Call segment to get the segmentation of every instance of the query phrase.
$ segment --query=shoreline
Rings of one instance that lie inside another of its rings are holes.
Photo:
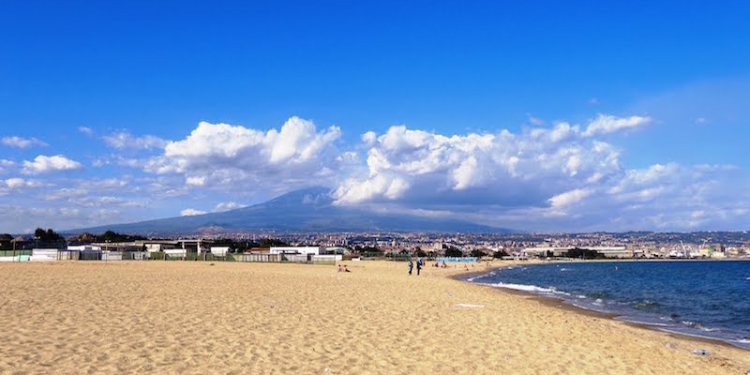
[[[529,291],[478,284],[468,279],[484,275],[495,270],[520,266],[524,263],[510,265],[490,266],[487,271],[470,271],[466,273],[448,276],[452,279],[492,290],[533,300],[550,307],[590,317],[605,319],[621,323],[629,326],[654,332],[659,332],[668,336],[696,342],[722,346],[750,352],[750,348],[742,347],[720,339],[665,330],[649,324],[618,319],[626,315],[604,312],[567,303],[562,297],[546,296]],[[529,265],[562,264],[590,262],[622,262],[623,260],[607,260],[550,261],[527,263]],[[646,261],[650,262],[675,261],[683,262],[696,261],[709,261],[709,259],[651,259],[647,260],[624,260],[633,262]],[[727,259],[710,259],[710,261],[727,261]],[[750,259],[744,259],[744,261],[750,261]]]

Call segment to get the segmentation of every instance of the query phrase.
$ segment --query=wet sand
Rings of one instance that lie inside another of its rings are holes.
[[[481,374],[746,374],[750,369],[750,353],[734,347],[651,331],[593,314],[582,314],[524,295],[482,287],[451,278],[463,270],[425,267],[421,276],[408,276],[405,263],[381,262],[346,262],[352,273],[336,273],[336,267],[282,264],[176,262],[64,262],[45,264],[0,264],[3,291],[0,302],[0,374]],[[692,349],[709,349],[710,356],[694,356]]]

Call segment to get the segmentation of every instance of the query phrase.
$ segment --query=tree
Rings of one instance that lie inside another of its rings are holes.
[[[450,246],[447,250],[446,248],[445,255],[447,257],[463,257],[463,252],[459,249],[453,246]]]
[[[60,235],[55,232],[50,228],[45,231],[43,228],[37,228],[35,231],[35,238],[40,241],[48,242],[55,241],[59,241],[63,239]]]
[[[365,246],[363,247],[358,245],[354,247],[361,255],[366,257],[371,256],[382,256],[384,252],[380,249],[376,247],[369,246]]]
[[[12,243],[13,237],[9,234],[4,234],[0,235],[0,250],[8,250],[12,249]]]
[[[481,258],[487,255],[487,253],[483,251],[478,249],[475,249],[471,251],[471,257]]]
[[[129,242],[139,240],[145,240],[146,238],[141,236],[133,235],[122,234],[115,232],[111,230],[107,230],[105,233],[100,236],[96,236],[97,242]]]
[[[506,251],[502,250],[498,251],[495,251],[493,254],[493,258],[501,258],[509,255]]]

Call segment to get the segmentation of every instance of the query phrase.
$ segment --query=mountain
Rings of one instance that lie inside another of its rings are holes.
[[[162,235],[174,234],[276,231],[281,232],[355,232],[378,231],[409,232],[462,232],[505,233],[514,232],[508,229],[491,227],[453,219],[420,217],[411,215],[374,212],[356,208],[336,206],[329,194],[329,189],[317,187],[293,191],[260,204],[223,212],[152,220],[133,223],[110,225],[66,231],[70,233],[100,233],[110,230],[120,233]]]

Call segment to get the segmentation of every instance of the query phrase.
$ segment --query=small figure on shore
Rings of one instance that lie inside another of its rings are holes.
[[[352,272],[348,269],[347,265],[344,265],[344,272]]]
[[[417,258],[417,265],[416,263],[417,270],[417,274],[419,277],[423,263],[421,258]]]
[[[448,267],[445,261],[443,261],[442,264],[442,268],[446,268]]]
[[[340,265],[339,263],[337,272],[341,272],[343,271],[341,263]]]
[[[411,259],[409,259],[408,262],[408,271],[409,275],[412,275],[412,272],[414,264],[413,263]]]

